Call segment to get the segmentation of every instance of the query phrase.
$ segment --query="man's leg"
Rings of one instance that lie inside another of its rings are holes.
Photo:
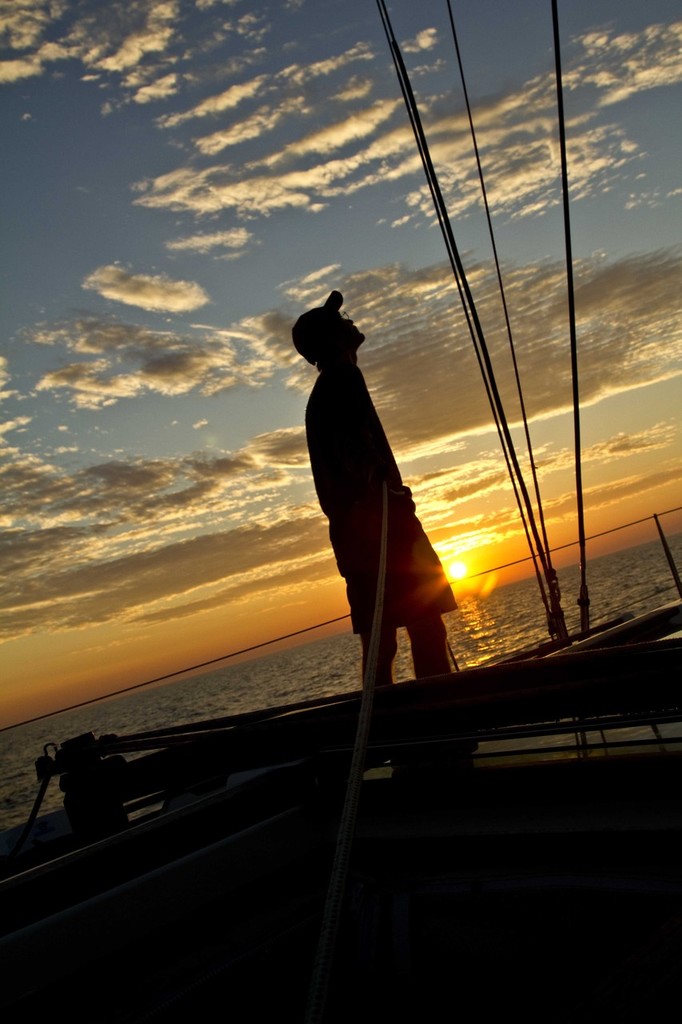
[[[440,614],[434,613],[405,624],[411,643],[413,661],[416,678],[421,678],[451,673],[453,669],[448,649],[446,629]]]
[[[376,686],[390,685],[393,681],[393,664],[397,650],[397,630],[393,627],[383,625],[380,636],[375,683]],[[371,632],[361,634],[363,657],[363,682],[371,638]]]

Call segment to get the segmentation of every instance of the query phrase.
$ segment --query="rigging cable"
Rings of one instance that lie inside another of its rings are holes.
[[[429,152],[417,105],[398,43],[394,34],[384,0],[377,0],[389,47],[392,53],[396,69],[431,192],[438,214],[439,221],[458,286],[469,325],[474,346],[478,345],[479,363],[483,372],[482,359],[485,364],[484,380],[493,411],[497,409],[499,417],[498,428],[504,449],[505,445],[524,500],[536,547],[550,591],[554,596],[552,600],[552,613],[549,617],[548,624],[551,636],[557,635],[560,640],[568,641],[568,634],[558,598],[556,574],[548,563],[547,554],[537,528],[531,503],[518,460],[495,379],[493,368],[478,314],[455,241],[446,207]],[[471,328],[472,321],[475,328],[475,335]]]
[[[406,70],[404,76],[398,71],[399,82],[418,149],[421,157],[437,218],[443,237],[460,298],[461,304],[481,374],[494,421],[500,440],[503,454],[530,552],[548,622],[551,622],[551,613],[538,564],[538,557],[532,542],[523,506],[496,406],[480,349],[477,343],[471,316],[465,297],[459,271],[455,244],[450,232],[447,214],[443,212],[444,204],[439,192],[435,171],[431,163],[426,141],[416,108],[416,104],[408,91]],[[386,36],[390,47],[392,33],[385,23]]]
[[[577,343],[575,321],[575,307],[572,265],[572,247],[571,240],[565,127],[557,0],[552,0],[552,8],[558,111],[561,158],[566,257],[573,391],[576,486],[579,541],[580,575],[581,579],[578,602],[581,619],[581,629],[585,631],[589,630],[589,597],[586,579],[586,548],[581,461],[580,416],[577,357]]]
[[[481,193],[485,209],[489,235],[495,266],[503,312],[510,349],[529,458],[542,534],[549,568],[552,574],[550,545],[544,515],[536,466],[518,365],[511,324],[488,200],[487,192],[470,103],[452,7],[451,0],[447,0],[449,18],[470,129],[481,189]],[[537,563],[534,558],[536,573],[546,608],[547,604]]]
[[[65,707],[0,727],[0,733],[12,730],[90,705],[96,704],[193,671],[231,659],[247,651],[256,650],[349,618],[348,612],[342,616],[319,622],[311,626],[267,640],[247,648],[230,651],[208,661],[187,666],[169,673]],[[166,733],[171,734],[186,731],[203,731],[215,724],[217,728],[264,716],[268,717],[314,705],[332,703],[357,697],[359,692],[350,691],[342,696],[336,695],[326,698],[317,698],[271,708],[260,708],[252,712],[244,712],[202,722],[196,722],[176,728],[171,727],[134,734],[123,739],[147,737],[161,737]],[[595,540],[654,520],[680,596],[679,575],[659,522],[660,517],[682,511],[682,505],[659,512],[587,536],[587,540]],[[533,557],[529,556],[499,564],[469,575],[471,579],[499,572],[522,564]],[[573,547],[578,541],[573,541],[553,547],[554,552]],[[106,742],[117,741],[119,736],[106,736]]]
[[[443,212],[444,204],[439,192],[435,171],[431,163],[427,145],[413,96],[408,92],[407,73],[402,74],[396,61],[399,82],[418,149],[421,157],[437,218],[443,237],[460,298],[461,304],[467,324],[500,442],[532,560],[543,603],[545,607],[548,623],[552,622],[552,615],[538,565],[538,557],[532,542],[524,510],[493,395],[479,347],[476,342],[476,336],[460,278],[456,248],[449,227],[447,214]],[[384,26],[390,49],[395,40],[387,17]]]
[[[462,289],[455,246],[450,232],[447,218],[442,209],[444,204],[438,190],[437,180],[431,163],[424,134],[420,124],[415,102],[408,92],[406,71],[402,76],[396,60],[399,82],[416,142],[422,161],[439,225],[442,233],[460,298],[461,303],[497,431],[526,537],[548,622],[551,622],[551,614],[538,565],[538,558],[531,539],[522,502],[520,496],[493,396],[476,338],[468,306]],[[395,40],[387,16],[384,27],[390,49]],[[379,5],[383,20],[384,12]]]

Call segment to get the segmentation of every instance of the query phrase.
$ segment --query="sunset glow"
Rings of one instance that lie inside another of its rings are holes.
[[[406,485],[457,594],[482,596],[532,571],[526,535],[472,340],[376,5],[363,0],[298,0],[294,3],[64,0],[3,0],[1,34],[3,291],[0,313],[1,572],[0,577],[0,727],[283,637],[306,642],[327,626],[349,630],[348,604],[310,472],[305,429],[306,402],[318,372],[293,349],[290,328],[298,315],[340,289],[348,313],[366,336],[358,360]],[[680,505],[681,266],[679,113],[682,88],[679,11],[667,0],[574,0],[558,4],[564,69],[582,440],[581,467],[589,556],[656,538],[651,515]],[[391,17],[416,92],[436,172],[494,364],[496,382],[524,467],[537,464],[550,544],[559,550],[557,568],[577,563],[575,428],[551,0],[460,0],[455,15],[528,418],[534,458],[526,450],[505,318],[446,3],[395,0]]]

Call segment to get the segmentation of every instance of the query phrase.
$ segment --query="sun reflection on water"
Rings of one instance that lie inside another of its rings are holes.
[[[477,652],[478,661],[483,662],[495,655],[497,646],[496,640],[499,636],[499,623],[484,595],[480,596],[474,593],[469,593],[458,599],[458,619],[456,630],[460,648],[465,643],[466,648]]]

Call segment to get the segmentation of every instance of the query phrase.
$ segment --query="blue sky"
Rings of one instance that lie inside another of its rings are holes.
[[[0,113],[4,143],[0,194],[3,240],[1,330],[2,580],[0,635],[7,672],[0,693],[3,716],[64,704],[302,627],[347,610],[310,480],[303,428],[305,402],[316,373],[293,352],[289,332],[296,315],[338,287],[367,336],[361,364],[425,523],[445,561],[463,557],[476,572],[503,562],[519,545],[515,505],[375,2],[308,0],[256,5],[238,0],[95,2],[5,0],[0,11]],[[587,533],[599,531],[680,504],[680,112],[682,23],[677,3],[559,2],[583,417]],[[570,370],[551,11],[549,0],[465,0],[452,6],[493,219],[553,544],[576,539]],[[446,3],[426,0],[388,5],[512,421],[517,408]],[[44,664],[51,665],[50,691],[44,692]]]

